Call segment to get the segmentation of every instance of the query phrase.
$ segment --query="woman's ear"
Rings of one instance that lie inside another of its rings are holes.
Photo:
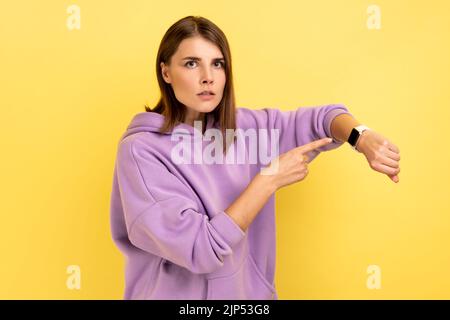
[[[168,67],[163,63],[165,62],[161,62],[160,67],[161,65],[161,73],[164,80],[165,82],[170,84],[170,77],[168,73]]]

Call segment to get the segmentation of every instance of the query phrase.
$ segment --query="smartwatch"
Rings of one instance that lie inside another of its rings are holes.
[[[356,148],[356,145],[360,137],[365,130],[367,130],[371,129],[364,125],[360,125],[353,128],[347,141],[351,146],[352,148],[353,149],[359,152]]]

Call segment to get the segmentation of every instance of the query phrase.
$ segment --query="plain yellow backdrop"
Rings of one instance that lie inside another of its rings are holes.
[[[124,259],[111,240],[109,220],[109,205],[114,163],[118,140],[134,114],[144,111],[144,103],[154,105],[159,97],[154,66],[158,47],[163,34],[177,20],[188,15],[201,15],[215,22],[226,34],[231,46],[237,106],[252,108],[275,107],[283,110],[336,103],[343,103],[358,120],[386,137],[401,149],[400,183],[395,184],[386,176],[372,170],[363,155],[352,150],[348,144],[322,154],[310,165],[308,179],[280,190],[276,195],[277,245],[276,285],[280,299],[450,299],[449,135],[450,105],[450,3],[446,1],[375,1],[230,1],[4,1],[0,14],[1,182],[0,299],[122,299],[124,284]],[[66,284],[69,265],[80,266],[81,289],[70,290]],[[375,3],[381,11],[381,29],[368,29],[368,7]],[[370,289],[366,286],[370,264],[381,269],[381,289]],[[69,5],[80,7],[81,28],[72,30],[67,27]]]

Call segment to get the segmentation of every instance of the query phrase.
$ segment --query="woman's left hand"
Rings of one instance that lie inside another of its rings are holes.
[[[365,130],[357,142],[356,150],[364,154],[371,168],[374,170],[387,175],[390,179],[396,183],[398,183],[399,179],[398,175],[400,171],[399,160],[400,162],[400,156],[398,147],[393,144],[386,138],[370,129],[369,130]]]

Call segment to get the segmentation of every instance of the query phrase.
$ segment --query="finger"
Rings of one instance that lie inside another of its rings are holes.
[[[398,175],[395,175],[391,176],[393,175],[388,175],[388,176],[393,182],[397,183],[399,182],[399,178]]]
[[[398,167],[397,169],[393,168],[390,167],[380,163],[376,165],[375,166],[375,170],[388,175],[393,175],[391,176],[397,175],[400,171],[400,169]]]
[[[304,162],[309,163],[309,156],[305,154],[301,156],[303,157],[302,160]]]
[[[383,164],[392,168],[399,168],[399,164],[398,161],[396,161],[386,156],[383,156],[381,160],[379,161]]]
[[[304,162],[308,161],[309,157],[308,154],[298,153],[296,153],[297,156],[300,162]]]
[[[397,146],[396,146],[393,144],[389,142],[386,142],[386,146],[391,150],[397,153],[400,153],[400,151]]]
[[[316,140],[307,144],[301,146],[296,148],[298,150],[302,153],[306,153],[312,151],[316,149],[324,146],[327,145],[332,142],[332,139],[330,138],[324,138],[322,139]]]
[[[400,154],[390,150],[391,149],[386,149],[385,152],[386,156],[396,161],[400,161]]]

